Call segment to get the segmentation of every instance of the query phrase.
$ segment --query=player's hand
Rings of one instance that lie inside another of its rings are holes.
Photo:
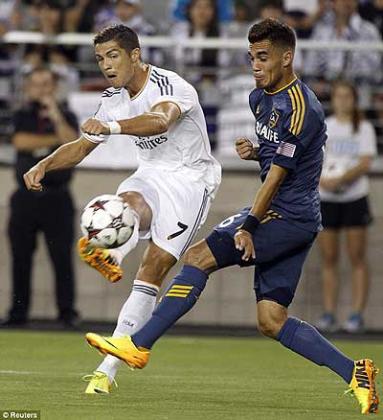
[[[45,175],[45,170],[43,166],[38,164],[34,166],[31,169],[23,175],[24,181],[26,186],[28,190],[35,191],[42,191],[43,189],[41,182]]]
[[[244,251],[243,253],[242,260],[247,261],[251,260],[250,259],[250,258],[254,259],[255,257],[255,250],[251,234],[245,230],[240,230],[235,234],[234,239],[236,248],[240,251]]]
[[[97,119],[91,118],[82,124],[81,129],[82,132],[92,135],[108,135],[110,134],[110,130],[108,126]]]
[[[236,151],[240,158],[246,160],[254,160],[256,152],[256,149],[254,145],[249,139],[245,138],[239,138],[235,141],[235,145]]]

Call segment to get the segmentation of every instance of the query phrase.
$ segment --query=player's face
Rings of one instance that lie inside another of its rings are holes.
[[[283,50],[279,47],[275,46],[268,40],[261,41],[250,44],[248,52],[257,88],[261,88],[273,91],[278,89],[284,85],[284,77],[286,68],[291,65],[292,57],[292,52]]]
[[[134,76],[136,66],[139,60],[139,50],[137,49],[129,52],[119,46],[117,42],[112,40],[104,43],[97,44],[95,47],[95,53],[97,61],[101,71],[112,87],[119,88],[127,86]]]

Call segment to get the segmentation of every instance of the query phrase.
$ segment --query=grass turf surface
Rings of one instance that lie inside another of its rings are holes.
[[[40,410],[42,420],[99,420],[142,419],[197,420],[254,419],[267,420],[282,419],[307,420],[356,419],[361,417],[356,401],[342,394],[347,387],[340,378],[325,368],[317,367],[271,340],[243,338],[202,338],[171,337],[162,339],[156,346],[149,364],[143,371],[131,371],[123,365],[117,378],[119,386],[111,395],[87,395],[83,394],[86,384],[80,380],[83,375],[91,373],[101,360],[97,352],[87,346],[82,334],[66,333],[11,331],[2,330],[0,334],[1,351],[0,364],[0,410]],[[368,357],[373,359],[379,364],[383,349],[383,343],[359,341],[341,341],[336,344],[352,358]]]

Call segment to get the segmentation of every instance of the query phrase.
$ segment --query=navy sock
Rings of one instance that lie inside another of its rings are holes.
[[[343,378],[348,383],[351,381],[354,367],[354,361],[348,358],[326,339],[312,326],[305,322],[295,318],[288,318],[278,335],[277,339],[281,344],[320,366],[326,366]]]
[[[197,301],[206,284],[208,277],[206,273],[196,267],[188,266],[184,266],[181,272],[174,278],[148,322],[139,331],[132,335],[132,339],[136,346],[150,349],[158,338],[160,338],[166,331],[170,327],[184,314],[190,310]]]

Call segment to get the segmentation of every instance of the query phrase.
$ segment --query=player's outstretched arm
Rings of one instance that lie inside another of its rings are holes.
[[[99,135],[122,134],[138,136],[150,136],[166,132],[169,128],[181,115],[181,110],[174,102],[163,102],[152,107],[150,111],[136,117],[129,119],[117,121],[100,121],[96,119],[89,119],[81,126],[81,130],[85,133],[92,135]]]
[[[53,170],[69,168],[74,166],[83,160],[83,158],[89,154],[98,144],[93,143],[82,137],[72,142],[67,143],[61,146],[55,151],[32,167],[28,172],[24,174],[24,179],[27,189],[34,191],[42,191],[42,186],[41,181],[44,177],[46,172]]]
[[[266,212],[269,208],[274,197],[278,191],[288,172],[288,170],[277,165],[272,164],[264,182],[256,194],[253,205],[243,226],[239,229],[234,238],[236,247],[239,250],[244,250],[242,258],[244,261],[248,261],[251,257],[255,259],[255,251],[252,239],[252,235],[262,219]]]

